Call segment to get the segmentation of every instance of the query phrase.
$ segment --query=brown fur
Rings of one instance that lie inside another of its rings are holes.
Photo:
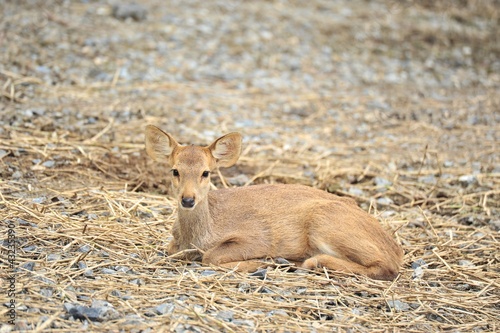
[[[173,176],[172,189],[179,202],[179,215],[173,227],[173,239],[168,248],[169,255],[187,249],[200,249],[204,254],[198,256],[204,264],[212,264],[227,267],[236,267],[240,270],[251,271],[264,264],[256,259],[281,257],[309,269],[324,267],[334,270],[365,275],[375,279],[392,280],[398,275],[404,251],[382,228],[376,219],[358,207],[352,199],[336,196],[314,188],[298,185],[260,185],[210,191],[210,177],[202,177],[203,171],[212,171],[218,166],[229,166],[235,163],[241,152],[241,136],[237,133],[231,133],[218,139],[209,147],[181,146],[168,134],[153,126],[148,126],[146,130],[146,147],[149,155],[154,159],[164,156],[168,158],[169,164],[178,171],[179,176]],[[183,198],[193,199],[195,207],[183,207]]]

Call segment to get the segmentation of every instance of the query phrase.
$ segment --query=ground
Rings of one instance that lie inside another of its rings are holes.
[[[117,1],[20,1],[0,2],[0,209],[2,257],[1,331],[94,332],[329,332],[333,331],[394,332],[450,331],[457,332],[490,332],[499,331],[499,221],[500,53],[499,4],[498,0],[429,1],[172,1],[148,0],[134,6]],[[375,215],[405,249],[404,263],[397,280],[388,283],[331,271],[302,272],[281,265],[249,275],[169,258],[165,253],[178,205],[169,195],[166,164],[152,162],[144,153],[144,125],[155,124],[185,143],[206,144],[226,132],[239,131],[244,137],[244,151],[237,165],[212,177],[216,187],[272,183],[301,183],[355,199],[362,208]],[[15,304],[15,320],[10,323],[11,303]]]

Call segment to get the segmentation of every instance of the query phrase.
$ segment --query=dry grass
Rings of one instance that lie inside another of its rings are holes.
[[[321,29],[310,31],[318,45],[331,42],[336,63],[341,64],[344,51],[356,64],[367,62],[381,67],[370,82],[355,84],[338,80],[333,87],[319,89],[338,73],[324,73],[305,55],[300,72],[315,78],[310,84],[303,82],[298,74],[289,75],[290,88],[238,87],[237,79],[149,81],[120,80],[119,76],[100,82],[67,74],[71,67],[62,57],[50,60],[62,70],[55,86],[34,74],[25,51],[34,45],[45,52],[55,45],[40,42],[36,30],[56,25],[62,37],[75,36],[76,45],[97,29],[84,20],[79,31],[72,26],[101,4],[72,4],[41,13],[29,3],[21,4],[29,13],[4,18],[12,26],[28,15],[32,20],[20,34],[0,34],[14,46],[2,55],[5,64],[25,70],[16,72],[0,67],[0,203],[1,239],[7,238],[7,222],[14,222],[17,241],[16,278],[17,331],[176,332],[187,330],[198,332],[323,332],[340,331],[386,332],[459,331],[495,332],[499,330],[499,232],[500,184],[498,142],[499,79],[493,55],[498,55],[495,31],[476,29],[474,24],[499,20],[494,1],[462,1],[460,6],[442,9],[445,2],[408,1],[404,7],[390,3],[393,11],[380,19],[376,1],[372,8],[356,2],[350,22],[333,22],[323,13],[336,4],[320,1],[299,15],[301,3],[293,3],[281,11],[299,31],[308,29],[307,23],[317,17]],[[225,181],[214,175],[213,182],[220,188],[242,173],[253,183],[301,183],[355,198],[365,210],[372,212],[403,246],[406,254],[400,276],[391,283],[330,271],[304,272],[278,265],[259,277],[173,259],[164,255],[177,208],[168,195],[168,180],[163,164],[155,165],[145,156],[142,130],[149,122],[165,129],[186,143],[205,144],[227,131],[238,130],[244,135],[244,152],[237,166],[221,171]],[[437,86],[407,83],[390,84],[383,80],[386,63],[409,51],[415,64],[432,53],[435,63],[451,62],[451,45],[482,46],[472,67],[461,66]],[[102,322],[73,319],[64,307],[65,302],[90,306],[94,300],[110,301],[119,316]],[[154,34],[165,24],[154,16],[162,4],[151,0],[150,24],[135,25],[91,17],[101,33],[114,29],[123,36],[138,31]],[[277,2],[242,5],[243,11],[255,14],[269,25],[280,7]],[[272,46],[287,48],[295,39],[282,39],[283,45],[262,42],[262,64],[271,75],[282,75],[273,57],[265,54]],[[442,17],[459,23],[435,27],[425,23],[433,11],[443,11]],[[2,243],[2,304],[9,301],[3,287],[9,273]],[[366,35],[361,47],[352,47],[354,25]],[[478,82],[466,83],[471,72],[482,73]],[[121,60],[108,55],[113,74]],[[115,45],[117,54],[126,54],[131,48]],[[386,36],[369,33],[376,30],[394,32]],[[198,19],[206,14],[202,9],[191,14]],[[9,332],[13,327],[2,324],[0,332]],[[227,52],[242,52],[238,47],[230,45]],[[158,305],[167,305],[167,311],[155,312]],[[189,78],[190,70],[174,69]],[[463,35],[452,27],[468,27]],[[390,182],[377,186],[377,177]],[[2,323],[8,309],[1,306]],[[411,266],[418,261],[422,266],[416,269]],[[313,47],[310,54],[323,52]],[[93,51],[81,48],[74,53]],[[189,51],[199,52],[194,45]]]

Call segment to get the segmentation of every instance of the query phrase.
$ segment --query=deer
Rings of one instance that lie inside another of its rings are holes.
[[[181,145],[170,135],[152,124],[145,127],[145,145],[147,154],[155,161],[166,160],[171,174],[171,194],[178,203],[177,216],[172,227],[172,238],[165,250],[169,256],[179,254],[183,259],[200,260],[203,265],[234,269],[241,272],[251,272],[268,265],[264,260],[283,259],[301,269],[312,270],[323,268],[344,273],[362,275],[379,280],[393,280],[398,276],[403,257],[403,249],[381,225],[377,219],[359,207],[354,199],[333,194],[313,187],[296,184],[263,184],[211,190],[211,174],[216,170],[233,166],[240,157],[242,146],[242,136],[235,131],[220,137],[208,146]]]

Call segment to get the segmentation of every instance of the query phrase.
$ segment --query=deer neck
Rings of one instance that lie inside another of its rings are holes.
[[[180,229],[180,235],[179,243],[182,248],[191,248],[196,247],[200,249],[205,250],[212,237],[213,218],[210,214],[208,200],[203,200],[197,204],[193,210],[179,209],[178,216],[178,221]]]

